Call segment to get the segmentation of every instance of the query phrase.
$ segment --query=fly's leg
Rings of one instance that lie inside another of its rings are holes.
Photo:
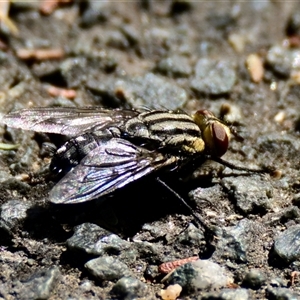
[[[180,200],[189,211],[194,218],[198,224],[204,228],[205,232],[212,236],[214,235],[214,233],[213,229],[208,226],[203,219],[196,214],[195,214],[194,210],[181,196],[168,185],[158,177],[155,179],[165,188],[170,192],[179,200]]]
[[[238,166],[219,157],[208,157],[208,159],[209,159],[225,166],[226,167],[230,168],[233,170],[243,171],[253,173],[267,174],[271,174],[272,175],[275,171],[275,169],[270,167],[264,167],[260,169],[254,169],[241,166]]]

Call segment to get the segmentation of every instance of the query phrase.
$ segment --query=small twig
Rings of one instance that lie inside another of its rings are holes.
[[[169,273],[178,267],[183,265],[189,262],[195,261],[199,259],[199,257],[197,256],[193,256],[184,259],[176,260],[169,262],[161,263],[163,264],[159,265],[158,270],[160,273],[167,274]]]
[[[60,4],[67,4],[71,2],[73,0],[43,0],[40,5],[39,10],[41,14],[45,15],[49,15],[53,13]]]
[[[72,89],[66,89],[53,86],[48,86],[46,89],[49,95],[55,97],[61,96],[68,99],[74,99],[76,96],[76,91]]]
[[[58,49],[60,48],[54,49],[26,49],[22,48],[24,49],[18,49],[16,53],[17,57],[23,60],[27,60],[31,59],[38,60],[60,59],[63,58],[64,54],[65,54],[63,49]]]

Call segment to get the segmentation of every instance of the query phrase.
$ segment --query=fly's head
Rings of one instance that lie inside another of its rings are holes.
[[[200,128],[202,134],[202,138],[205,144],[205,148],[208,153],[216,157],[220,157],[224,155],[228,149],[230,138],[230,131],[229,127],[225,125],[222,121],[215,117],[213,113],[207,110],[198,110],[193,117],[195,122]]]

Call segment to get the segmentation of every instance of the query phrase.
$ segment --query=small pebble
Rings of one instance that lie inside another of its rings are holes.
[[[179,297],[182,290],[182,288],[179,284],[175,284],[173,285],[169,285],[165,290],[161,290],[160,293],[162,299],[165,300],[175,300]]]
[[[72,237],[67,240],[67,245],[71,250],[78,251],[78,250],[86,252],[88,254],[99,255],[103,255],[106,253],[111,253],[118,254],[122,251],[130,248],[130,243],[122,239],[118,236],[94,224],[90,223],[84,223],[79,225],[74,228],[74,233]]]
[[[0,223],[0,227],[6,228],[6,229],[10,231],[11,230],[19,224],[22,220],[26,219],[27,215],[27,210],[32,206],[29,202],[17,200],[10,200],[6,202],[1,206]]]
[[[247,57],[246,62],[247,68],[250,74],[251,78],[253,82],[258,83],[263,79],[264,73],[264,68],[262,59],[256,54],[251,54]]]
[[[116,283],[113,287],[110,293],[112,295],[116,298],[113,299],[134,299],[147,296],[146,295],[147,291],[148,288],[146,284],[137,279],[133,277],[124,277],[119,280]]]
[[[112,257],[104,256],[105,257],[100,257],[89,261],[85,264],[85,268],[94,276],[99,280],[102,281],[115,281],[125,276],[130,276],[131,272],[128,267],[124,263],[119,260]]]
[[[266,281],[266,277],[264,273],[260,270],[256,269],[251,269],[245,276],[243,281],[243,285],[252,289],[258,289],[263,285],[264,285]]]
[[[290,227],[283,232],[278,236],[275,238],[274,247],[274,254],[287,264],[300,259],[300,225],[296,225]]]
[[[201,94],[206,94],[214,96],[220,95],[227,94],[231,92],[235,84],[237,78],[235,69],[233,65],[226,61],[221,61],[204,58],[197,61],[195,69],[195,76],[191,82],[191,88],[197,92]]]

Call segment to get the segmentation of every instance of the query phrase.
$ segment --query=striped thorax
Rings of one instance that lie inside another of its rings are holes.
[[[203,152],[205,147],[204,142],[201,137],[201,131],[199,127],[189,115],[180,112],[162,111],[151,111],[147,112],[144,112],[128,121],[125,126],[125,131],[134,137],[139,137],[144,139],[148,139],[158,141],[162,147],[171,148],[179,151],[177,152],[194,153]]]

